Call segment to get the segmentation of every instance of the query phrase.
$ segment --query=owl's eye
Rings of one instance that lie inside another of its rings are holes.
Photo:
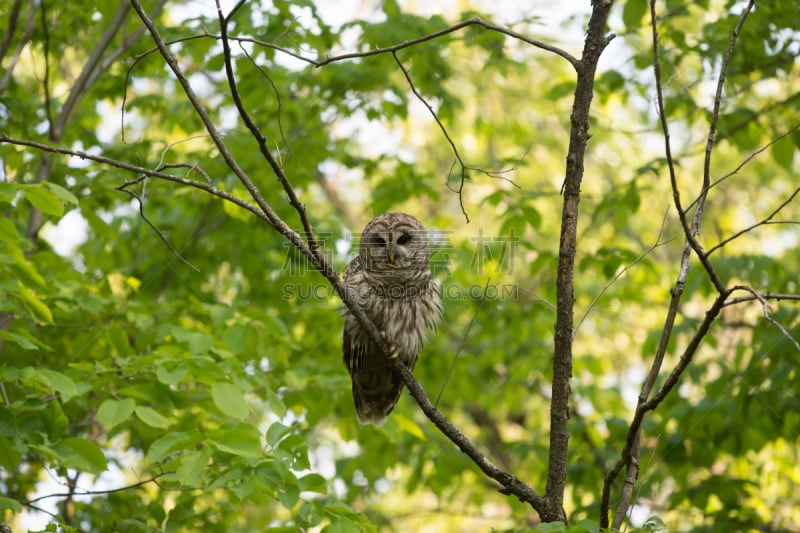
[[[385,239],[379,236],[374,236],[371,242],[375,245],[380,246],[382,247],[386,245],[386,243]]]
[[[405,245],[409,243],[411,241],[412,237],[411,235],[406,233],[402,235],[398,238],[397,243],[399,245]]]

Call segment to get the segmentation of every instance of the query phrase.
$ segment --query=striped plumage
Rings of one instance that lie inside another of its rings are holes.
[[[429,265],[430,252],[427,231],[413,216],[401,213],[386,213],[377,217],[367,224],[360,238],[359,255],[350,262],[344,272],[344,284],[370,319],[384,335],[397,352],[397,356],[412,370],[423,347],[428,330],[435,330],[441,318],[442,311],[438,288],[433,278]],[[399,399],[403,386],[378,346],[366,333],[351,313],[345,309],[345,322],[343,336],[343,359],[350,375],[357,416],[361,423],[382,424]]]

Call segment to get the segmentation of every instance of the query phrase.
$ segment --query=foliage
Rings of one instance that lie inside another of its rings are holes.
[[[667,159],[658,117],[650,14],[645,2],[623,2],[613,7],[608,29],[616,33],[596,77],[578,226],[570,433],[565,506],[569,523],[543,522],[530,506],[505,495],[405,397],[383,427],[357,425],[347,375],[340,359],[341,303],[328,282],[292,244],[240,206],[173,181],[147,178],[113,165],[41,150],[37,142],[206,183],[241,200],[250,201],[129,3],[34,3],[0,14],[10,44],[1,49],[0,126],[3,179],[0,183],[0,505],[5,521],[22,528],[74,531],[361,531],[394,530],[599,531],[603,478],[622,452],[643,379],[655,357],[686,240],[673,201],[670,166],[690,218],[702,188],[709,125],[719,120],[708,171],[712,181],[699,239],[724,284],[754,289],[732,294],[673,391],[644,420],[630,531],[788,530],[800,526],[798,352],[798,189],[793,176],[800,146],[799,9],[795,2],[760,1],[745,22],[733,49],[717,118],[713,92],[744,6],[727,1],[657,3],[658,42],[672,157]],[[228,27],[241,100],[309,213],[326,258],[340,271],[352,252],[353,236],[373,215],[389,210],[409,211],[436,230],[432,266],[442,285],[446,320],[423,354],[414,374],[441,411],[494,462],[542,493],[547,479],[550,396],[563,179],[576,78],[568,60],[477,23],[387,54],[369,51],[417,39],[473,17],[502,26],[502,16],[477,11],[429,15],[387,0],[370,16],[333,24],[324,3],[245,2]],[[147,2],[157,26],[239,166],[247,172],[278,216],[302,232],[301,221],[237,113],[225,76],[217,13],[188,4]],[[695,257],[656,387],[665,383],[717,296],[712,280]],[[560,31],[550,31],[533,13],[507,27],[566,49],[566,31],[582,37],[587,18],[581,12]],[[623,489],[624,472],[612,485],[614,502]],[[782,296],[759,303],[752,294]]]

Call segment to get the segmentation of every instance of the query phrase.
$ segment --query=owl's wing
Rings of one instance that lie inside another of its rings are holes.
[[[378,346],[371,342],[358,342],[353,338],[345,327],[343,335],[343,361],[351,377],[352,385],[352,392],[357,416],[360,423],[381,425],[391,412],[398,401],[403,389],[403,382],[395,376],[390,364]]]

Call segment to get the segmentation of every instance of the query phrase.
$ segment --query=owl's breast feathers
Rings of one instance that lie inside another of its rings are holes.
[[[358,304],[374,324],[385,333],[390,341],[405,359],[415,359],[422,349],[428,329],[435,331],[442,317],[442,309],[438,287],[429,270],[390,276],[380,273],[368,272],[361,270],[355,275],[364,279],[346,281],[347,285],[355,289]],[[358,331],[351,331],[362,343],[371,341],[354,318],[346,314]]]
[[[442,317],[442,310],[438,287],[429,269],[421,269],[411,272],[367,272],[355,258],[345,270],[345,285],[355,302],[397,350],[399,359],[412,370],[423,347],[427,330],[435,330]],[[403,383],[394,373],[380,348],[363,329],[349,310],[345,309],[345,325],[343,339],[344,362],[352,378],[354,399],[359,420],[363,423],[382,423],[396,404],[402,391]]]

